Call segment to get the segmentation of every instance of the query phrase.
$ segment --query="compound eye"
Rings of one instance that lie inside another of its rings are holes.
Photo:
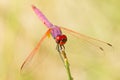
[[[60,35],[56,37],[56,43],[62,45],[64,45],[66,43],[67,39],[66,35]]]
[[[67,38],[65,38],[61,40],[63,41],[61,42],[64,42],[64,44],[67,40]]]
[[[59,44],[62,45],[64,45],[66,43],[67,39],[66,35],[61,35],[61,39]]]
[[[57,44],[59,44],[61,40],[61,36],[57,36],[56,39],[55,39]]]

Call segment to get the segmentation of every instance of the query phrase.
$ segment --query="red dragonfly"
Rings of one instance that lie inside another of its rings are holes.
[[[67,41],[67,36],[66,35],[62,33],[61,29],[66,30],[64,31],[70,32],[68,33],[84,40],[88,42],[96,47],[98,47],[101,51],[105,51],[104,50],[101,46],[94,44],[91,43],[90,40],[96,41],[97,42],[102,43],[111,47],[113,46],[109,43],[99,40],[96,39],[82,34],[66,28],[62,27],[60,27],[51,23],[46,17],[38,8],[33,5],[32,4],[32,8],[33,10],[39,18],[44,24],[48,29],[44,35],[42,37],[37,45],[28,56],[23,63],[21,67],[21,71],[22,69],[27,62],[28,61],[34,56],[40,47],[41,44],[46,37],[51,34],[51,35],[54,39],[57,44],[57,49],[59,52],[59,49],[65,48],[64,45]]]

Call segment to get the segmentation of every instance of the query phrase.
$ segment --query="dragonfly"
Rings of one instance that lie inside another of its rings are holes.
[[[32,8],[35,13],[42,22],[48,29],[42,37],[36,46],[31,52],[28,56],[24,61],[21,66],[21,70],[22,70],[25,64],[32,58],[33,58],[33,57],[37,52],[40,47],[40,46],[45,39],[48,35],[51,35],[57,44],[56,48],[57,48],[58,51],[60,51],[60,49],[65,49],[65,48],[64,44],[65,45],[67,41],[67,36],[61,32],[63,31],[61,30],[64,30],[68,32],[70,34],[75,36],[88,42],[96,47],[98,47],[101,51],[105,51],[104,50],[101,46],[91,43],[90,40],[96,41],[97,42],[102,43],[108,46],[112,47],[112,45],[110,43],[99,40],[85,35],[77,32],[70,29],[69,29],[59,26],[52,24],[40,10],[40,8],[39,10],[36,6],[32,5]]]

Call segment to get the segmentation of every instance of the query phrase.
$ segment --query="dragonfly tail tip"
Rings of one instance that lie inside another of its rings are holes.
[[[37,8],[33,5],[31,5],[33,9]]]

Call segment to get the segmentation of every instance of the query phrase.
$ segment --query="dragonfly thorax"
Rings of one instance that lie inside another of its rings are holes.
[[[55,39],[57,44],[62,45],[64,45],[66,43],[67,39],[66,35],[58,35]]]

